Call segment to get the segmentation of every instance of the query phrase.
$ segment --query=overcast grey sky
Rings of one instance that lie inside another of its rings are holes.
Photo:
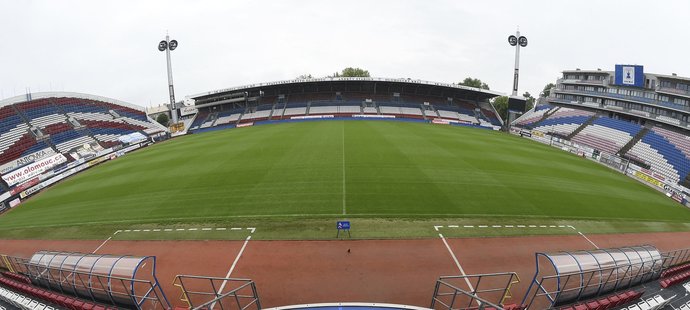
[[[392,1],[324,1],[50,1],[0,0],[0,99],[23,94],[27,86],[33,91],[74,91],[106,96],[144,106],[164,103],[167,97],[165,56],[155,48],[167,31],[181,44],[173,53],[173,68],[177,98],[216,89],[253,83],[287,79],[308,73],[318,77],[325,76],[349,66],[366,68],[376,77],[409,78],[443,82],[457,82],[469,76],[482,79],[494,90],[509,93],[511,89],[514,48],[508,46],[507,37],[518,27],[529,40],[529,46],[521,51],[521,74],[520,93],[528,91],[536,96],[546,83],[555,81],[561,70],[579,68],[612,70],[616,63],[645,65],[645,72],[690,76],[690,1],[552,1],[452,1],[448,0]]]

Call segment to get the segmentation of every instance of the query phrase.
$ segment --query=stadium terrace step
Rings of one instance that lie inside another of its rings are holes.
[[[594,115],[591,117],[586,121],[579,127],[576,129],[566,137],[569,140],[573,138],[587,127],[593,123],[597,118],[597,117],[598,116]]]
[[[619,152],[621,156],[626,155],[631,148],[636,144],[646,135],[649,130],[649,128],[645,126],[642,130],[641,130],[634,136],[632,140],[629,141]]]

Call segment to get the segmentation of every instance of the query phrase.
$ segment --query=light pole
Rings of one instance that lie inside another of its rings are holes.
[[[160,51],[166,51],[167,65],[168,84],[170,100],[170,108],[173,124],[178,124],[177,114],[175,108],[175,100],[173,82],[171,63],[170,51],[175,50],[179,43],[175,40],[170,40],[168,35],[166,35],[166,39],[159,42],[158,49]]]
[[[519,69],[519,57],[520,47],[526,47],[528,42],[526,37],[520,35],[519,29],[516,33],[517,34],[508,36],[508,41],[510,45],[516,47],[515,52],[515,62],[514,73],[513,88],[512,95],[517,97],[518,93],[518,89]]]

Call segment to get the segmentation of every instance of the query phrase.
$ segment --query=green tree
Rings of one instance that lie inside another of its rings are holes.
[[[493,105],[497,112],[503,120],[507,122],[508,118],[508,97],[506,96],[502,96],[495,98],[493,102]]]
[[[157,116],[156,121],[162,125],[167,127],[169,122],[169,118],[167,114],[163,113],[162,113]]]
[[[550,93],[551,88],[555,87],[555,84],[553,83],[548,83],[544,88],[540,94],[539,96],[542,97],[547,97],[551,94]]]
[[[536,100],[529,92],[526,92],[522,95],[527,99],[526,102],[526,110],[529,110],[533,108]]]
[[[488,85],[480,80],[475,78],[467,77],[461,82],[457,84],[466,86],[489,90],[490,89]]]
[[[343,69],[341,73],[336,72],[334,76],[337,77],[370,77],[370,74],[368,70],[366,70],[359,68],[355,68],[350,67]]]

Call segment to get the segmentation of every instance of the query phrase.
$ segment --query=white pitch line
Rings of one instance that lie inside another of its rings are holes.
[[[583,234],[582,233],[578,231],[578,234],[585,238],[585,239],[597,249],[599,249],[599,247]]]
[[[155,232],[159,232],[162,230],[160,229],[154,229],[151,231]]]
[[[178,228],[178,229],[175,230],[177,231],[183,231],[186,229],[182,229]]]
[[[216,230],[226,230],[226,228],[216,228]]]
[[[343,122],[342,131],[342,214],[346,216],[346,184],[345,165],[345,134],[344,129],[345,125]]]
[[[147,232],[152,231],[149,229],[145,229],[142,231]]]
[[[132,231],[136,232],[140,232],[142,230],[138,229],[136,229]]]
[[[518,228],[525,228],[525,225],[517,225]]]
[[[199,229],[196,228],[189,228],[188,231],[195,231]]]
[[[257,228],[251,227],[249,227],[245,229],[252,231],[250,232],[253,233],[254,233],[256,229]]]
[[[123,232],[120,230],[118,230],[116,231],[102,243],[91,253],[94,254],[100,249],[109,241],[116,235],[121,232]]]
[[[234,227],[232,227],[231,230],[242,230],[242,228]]]
[[[529,225],[530,228],[535,228],[538,226],[534,225]]]
[[[489,226],[485,225],[480,225],[477,227],[482,228],[486,228]]]
[[[246,239],[238,254],[232,264],[225,277],[225,278],[229,278],[231,275],[242,254],[251,238],[251,235],[246,238]],[[222,292],[224,288],[227,283],[227,280],[224,280],[221,285],[219,290],[217,294],[219,295],[223,293]],[[212,306],[211,309],[213,308]]]
[[[165,232],[169,232],[173,230],[174,229],[164,229]]]
[[[472,228],[475,226],[473,225],[465,225],[462,227],[467,228]]]
[[[472,285],[468,279],[465,277],[467,276],[465,272],[454,253],[451,249],[444,236],[440,233],[439,234],[439,235],[447,249],[455,263],[464,278],[466,283],[470,289],[470,291],[474,291],[474,289]]]
[[[131,230],[127,229],[129,230],[124,230],[124,232],[131,232]]]
[[[546,228],[548,226],[544,225],[541,225],[538,227],[542,228]]]
[[[515,226],[511,225],[505,225],[506,228],[512,228]]]
[[[212,230],[212,228],[202,228],[202,231],[208,231]]]
[[[456,225],[448,225],[449,228],[457,228],[460,226]]]
[[[434,226],[434,229],[437,231],[439,231],[439,228],[443,228],[445,226]]]
[[[503,226],[500,225],[492,225],[493,228],[499,228]]]

